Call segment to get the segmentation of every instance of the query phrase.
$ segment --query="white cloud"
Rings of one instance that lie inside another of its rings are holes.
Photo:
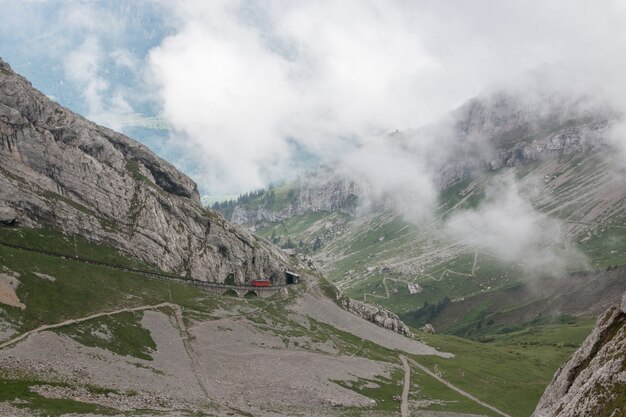
[[[276,2],[266,9],[250,11],[254,17],[268,19],[267,26],[250,23],[238,2],[182,2],[178,10],[184,23],[181,29],[152,52],[150,62],[160,87],[166,115],[175,127],[185,134],[210,160],[207,176],[218,171],[222,177],[207,181],[211,189],[219,191],[221,183],[235,192],[264,185],[273,176],[284,174],[280,167],[287,167],[290,155],[286,142],[289,138],[296,140],[308,150],[326,157],[346,148],[346,140],[380,133],[390,126],[409,126],[420,108],[398,105],[406,102],[413,93],[411,86],[420,70],[434,67],[434,62],[423,51],[409,24],[396,9],[392,14],[372,4],[363,9],[358,2],[299,3],[296,8]],[[355,10],[360,14],[356,20],[353,14]],[[401,45],[396,39],[406,39]]]
[[[585,257],[568,243],[567,237],[563,234],[561,225],[558,221],[535,210],[529,202],[524,199],[513,178],[507,175],[496,185],[488,189],[486,201],[474,210],[469,210],[457,213],[446,222],[445,231],[461,243],[470,247],[485,251],[501,259],[507,263],[517,263],[523,266],[528,272],[561,273],[573,265],[584,265]]]
[[[487,87],[545,63],[561,63],[561,82],[567,89],[582,83],[588,90],[590,77],[596,90],[617,101],[624,97],[620,74],[626,70],[625,59],[617,51],[626,48],[625,10],[617,0],[590,5],[563,1],[499,2],[355,1],[210,1],[189,0],[166,4],[178,25],[176,32],[151,53],[150,63],[166,114],[187,145],[203,155],[207,163],[202,185],[214,192],[241,191],[263,185],[286,171],[290,154],[286,142],[288,137],[325,160],[354,149],[352,145],[389,131],[414,127],[430,122]]]
[[[83,89],[83,95],[87,103],[90,113],[95,114],[103,112],[104,108],[102,101],[102,94],[109,88],[109,84],[104,78],[100,76],[100,68],[103,57],[103,53],[97,39],[90,37],[85,40],[79,47],[69,53],[64,63],[65,72],[68,79],[80,85]]]

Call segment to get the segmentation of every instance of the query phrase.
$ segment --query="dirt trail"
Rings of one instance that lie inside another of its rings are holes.
[[[402,362],[404,370],[404,381],[402,397],[401,402],[401,417],[410,417],[408,399],[410,387],[410,371],[411,373],[410,367],[406,359],[403,355],[399,355],[399,357]]]
[[[132,312],[157,309],[165,307],[170,307],[176,310],[180,306],[166,302],[154,305],[148,305],[130,308],[125,308],[112,311],[93,314],[88,316],[79,318],[66,320],[55,324],[43,325],[32,330],[26,332],[4,343],[0,344],[0,349],[2,349],[12,345],[26,338],[32,334],[42,331],[58,328],[94,319],[100,317],[113,315],[128,312]]]
[[[169,304],[174,310],[176,323],[177,323],[185,350],[190,358],[192,365],[192,371],[196,380],[197,380],[198,384],[208,400],[210,397],[208,391],[206,377],[206,373],[204,372],[197,355],[191,344],[188,331],[183,318],[181,307],[175,304]]]
[[[472,270],[471,274],[473,278],[476,278],[476,270],[478,258],[478,251],[475,251],[475,254],[473,263]]]
[[[472,395],[461,389],[453,385],[447,381],[437,375],[424,366],[411,359],[408,359],[412,364],[416,366],[425,373],[430,376],[434,378],[456,392],[486,408],[504,417],[511,417],[511,416],[492,406],[480,400]]]

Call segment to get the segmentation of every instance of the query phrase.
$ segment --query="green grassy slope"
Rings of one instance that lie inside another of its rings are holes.
[[[438,357],[414,357],[414,359],[440,375],[445,379],[492,405],[506,411],[515,417],[529,416],[557,368],[565,362],[591,331],[594,323],[590,319],[571,325],[551,325],[539,326],[500,336],[493,343],[480,343],[452,336],[420,334],[420,339],[435,347],[456,354],[455,358],[446,360]]]

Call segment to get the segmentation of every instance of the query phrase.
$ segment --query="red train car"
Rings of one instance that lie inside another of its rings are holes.
[[[255,287],[268,287],[272,285],[270,281],[265,279],[259,279],[255,280],[252,280],[249,284]]]

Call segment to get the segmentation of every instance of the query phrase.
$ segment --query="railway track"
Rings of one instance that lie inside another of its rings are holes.
[[[294,284],[280,284],[267,287],[259,287],[250,285],[232,284],[234,285],[211,282],[190,278],[184,278],[171,274],[164,273],[133,268],[74,256],[37,249],[0,241],[0,246],[2,246],[29,252],[41,254],[66,260],[69,260],[86,264],[94,265],[145,276],[150,278],[163,280],[193,286],[200,289],[212,291],[221,290],[249,291],[262,292],[274,292]]]

